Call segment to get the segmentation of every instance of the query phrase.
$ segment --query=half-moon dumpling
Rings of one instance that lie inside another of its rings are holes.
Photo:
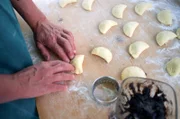
[[[143,15],[144,12],[149,9],[152,8],[152,4],[150,3],[144,2],[142,2],[138,4],[135,6],[135,11],[138,15],[142,16],[140,15]]]
[[[140,68],[136,66],[130,66],[128,67],[127,67],[122,71],[121,76],[122,81],[123,80],[130,77],[139,77],[146,78],[146,75],[144,71]]]
[[[91,54],[96,55],[102,58],[108,63],[112,60],[112,54],[110,50],[104,47],[96,47],[98,48],[94,48],[91,53]]]
[[[124,11],[127,7],[127,5],[121,4],[114,6],[112,10],[112,13],[114,17],[119,18],[123,18],[123,15]]]
[[[63,9],[66,5],[77,2],[77,0],[59,0],[59,4]]]
[[[159,22],[165,25],[172,25],[172,15],[170,10],[164,10],[160,11],[157,15],[157,19],[159,20]]]
[[[170,76],[176,76],[180,74],[180,58],[174,58],[172,59],[168,62],[166,66],[167,72],[168,72]]]
[[[124,34],[129,37],[133,37],[132,36],[135,30],[138,26],[140,24],[137,22],[129,22],[127,23],[123,26],[123,28]]]
[[[163,46],[165,44],[170,40],[172,40],[178,36],[174,33],[170,31],[163,31],[159,33],[158,33],[156,37],[156,40],[159,46]]]
[[[180,28],[178,28],[176,32],[178,39],[180,39]]]
[[[141,53],[148,48],[149,48],[149,45],[145,42],[141,41],[137,41],[133,43],[129,46],[129,52],[133,58],[136,58],[134,59],[138,58]]]
[[[71,64],[75,67],[75,71],[74,72],[75,74],[79,74],[83,73],[83,65],[82,67],[84,59],[84,55],[76,55],[72,61],[71,60]]]
[[[82,3],[82,7],[86,10],[91,11],[92,9],[92,5],[94,1],[95,0],[84,0]]]
[[[102,34],[104,34],[112,27],[118,25],[118,23],[112,20],[106,20],[102,21],[99,25],[99,29]]]

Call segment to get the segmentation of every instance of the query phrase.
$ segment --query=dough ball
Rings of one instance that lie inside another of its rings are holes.
[[[76,3],[78,1],[76,0],[59,0],[59,5],[63,8],[67,5],[72,3]]]
[[[151,7],[152,9],[152,4],[150,3],[144,2],[142,2],[138,4],[135,6],[135,11],[138,15],[142,16],[146,10],[150,9]]]
[[[178,39],[180,39],[180,28],[178,28],[176,32]]]
[[[82,6],[85,10],[90,11],[92,10],[92,5],[94,1],[95,0],[85,0],[82,2]]]
[[[112,10],[112,15],[117,18],[123,18],[123,14],[125,9],[127,8],[127,5],[121,4],[114,6]]]
[[[84,55],[76,55],[72,61],[71,60],[71,64],[75,67],[75,72],[73,73],[78,74],[82,74],[83,72],[83,67]]]
[[[98,56],[102,58],[108,63],[112,60],[112,54],[110,50],[104,47],[96,47],[98,48],[94,48],[91,53],[92,54]]]
[[[180,58],[174,58],[170,60],[167,64],[166,69],[170,76],[176,76],[180,74]]]
[[[156,37],[156,40],[159,46],[163,46],[165,44],[170,40],[172,40],[178,36],[174,33],[170,31],[163,31],[159,33],[158,33]]]
[[[146,78],[146,75],[142,69],[136,66],[130,66],[126,68],[122,71],[121,75],[121,79],[123,80],[130,77],[139,77]]]
[[[164,10],[160,11],[157,15],[157,19],[159,20],[159,22],[165,25],[172,25],[172,15],[170,10]]]
[[[112,27],[118,25],[118,23],[112,20],[106,20],[102,21],[99,25],[99,29],[102,34],[106,34],[107,31]]]
[[[139,23],[137,22],[130,22],[126,23],[123,27],[123,31],[126,36],[131,37],[132,37],[133,34],[136,28],[138,27]]]
[[[149,45],[145,42],[141,41],[137,41],[133,43],[129,46],[129,52],[132,57],[136,59],[137,58],[138,58],[141,53],[148,48],[149,48]]]

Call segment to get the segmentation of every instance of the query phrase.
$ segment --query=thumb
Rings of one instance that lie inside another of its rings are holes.
[[[48,50],[45,46],[38,42],[37,41],[37,46],[39,49],[41,53],[45,59],[46,61],[50,60],[50,54]]]

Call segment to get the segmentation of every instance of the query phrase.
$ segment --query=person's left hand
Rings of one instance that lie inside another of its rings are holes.
[[[46,60],[50,60],[50,54],[49,50],[56,54],[60,59],[66,62],[70,62],[71,59],[75,56],[76,52],[76,50],[74,42],[74,38],[71,32],[70,32],[63,28],[59,26],[57,26],[51,23],[47,20],[43,20],[43,21],[38,22],[36,30],[34,32],[37,46],[45,59]]]

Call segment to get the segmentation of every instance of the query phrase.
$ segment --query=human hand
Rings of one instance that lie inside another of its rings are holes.
[[[17,73],[13,74],[13,77],[18,83],[19,84],[17,94],[20,95],[19,98],[30,98],[39,96],[53,92],[59,91],[63,91],[67,89],[67,83],[65,83],[74,79],[74,75],[67,72],[70,72],[74,70],[74,67],[70,64],[60,61],[49,61],[47,62],[43,62],[27,68]]]
[[[70,62],[71,59],[75,56],[76,52],[76,50],[74,42],[74,38],[71,32],[70,32],[63,28],[59,26],[57,26],[51,23],[47,20],[43,20],[38,22],[36,30],[34,31],[35,35],[36,42],[37,46],[40,50],[40,51],[45,59],[46,60],[50,60],[50,54],[49,50],[56,54],[60,59],[66,62]]]

